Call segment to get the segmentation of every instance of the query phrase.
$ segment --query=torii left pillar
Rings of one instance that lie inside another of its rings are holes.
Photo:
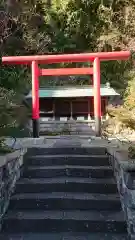
[[[94,109],[95,125],[95,132],[97,136],[101,136],[101,103],[100,86],[100,61],[98,57],[97,56],[94,60],[93,65],[93,82],[94,98]]]
[[[38,63],[36,61],[32,61],[32,66],[31,64],[32,70],[32,113],[33,129],[33,138],[39,138],[39,125],[40,127],[39,122],[39,74]]]

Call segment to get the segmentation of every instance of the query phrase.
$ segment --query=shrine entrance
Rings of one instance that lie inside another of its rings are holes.
[[[127,60],[130,56],[130,51],[121,51],[119,52],[109,52],[89,53],[73,54],[51,55],[28,56],[2,57],[2,64],[21,64],[30,65],[32,70],[32,109],[33,131],[33,137],[38,139],[39,135],[39,76],[51,76],[74,75],[92,75],[93,77],[94,104],[94,108],[95,128],[96,136],[101,136],[101,106],[100,83],[100,61],[117,60]],[[93,67],[81,68],[70,68],[50,69],[43,69],[39,68],[38,64],[44,64],[61,63],[61,62],[65,63],[72,62],[88,62],[93,63]]]

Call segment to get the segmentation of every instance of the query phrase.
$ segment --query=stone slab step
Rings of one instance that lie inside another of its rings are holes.
[[[97,155],[106,154],[106,148],[102,147],[98,146],[100,147],[80,147],[72,146],[72,143],[71,145],[69,141],[69,145],[65,146],[62,147],[60,143],[59,146],[48,148],[40,147],[42,148],[36,147],[38,148],[29,148],[29,152],[30,156],[31,154],[35,155],[39,154],[37,155],[54,154],[54,155],[57,154],[76,154],[81,155],[88,154],[90,155],[95,154]]]
[[[111,166],[81,166],[67,165],[61,166],[61,165],[59,166],[29,166],[29,167],[25,169],[23,176],[23,177],[27,178],[40,178],[57,177],[62,177],[66,176],[73,177],[83,177],[100,178],[104,178],[113,177],[113,171]]]
[[[105,166],[110,165],[109,159],[108,155],[90,155],[92,156],[86,155],[67,155],[61,154],[63,155],[38,155],[32,156],[27,158],[26,164],[29,165],[34,165],[38,166],[40,165],[44,166],[51,165],[70,165],[93,166]]]
[[[18,181],[16,185],[16,193],[31,193],[60,192],[79,192],[98,193],[103,193],[101,194],[108,193],[113,193],[111,194],[117,193],[117,187],[116,182],[112,179],[104,179],[84,178],[78,178],[62,177],[60,177],[55,178],[39,178],[35,179],[23,178]]]
[[[21,209],[28,210],[37,210],[41,209],[46,210],[60,210],[58,209],[65,210],[63,209],[70,210],[108,210],[112,211],[121,209],[121,205],[120,200],[118,194],[114,194],[106,195],[102,194],[74,193],[63,193],[55,192],[51,193],[47,193],[29,194],[31,193],[23,194],[17,194],[11,197],[10,204],[9,208],[13,210],[23,210]]]
[[[112,233],[105,234],[99,233],[95,234],[81,233],[58,233],[46,234],[26,233],[28,234],[23,233],[21,234],[0,234],[0,239],[3,240],[129,240],[128,236],[125,234],[110,234]]]
[[[124,217],[123,212],[119,211],[115,212],[102,211],[18,211],[20,212],[14,211],[10,211],[4,216],[3,231],[6,232],[14,232],[18,233],[25,232],[52,232],[50,231],[58,232],[62,230],[67,232],[72,231],[83,232],[87,231],[92,233],[97,232],[110,233],[108,232],[121,233],[126,233],[126,222],[124,221]]]

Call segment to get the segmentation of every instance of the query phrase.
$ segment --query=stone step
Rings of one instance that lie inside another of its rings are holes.
[[[53,240],[127,240],[127,227],[123,212],[122,211],[116,183],[113,177],[113,170],[110,164],[109,157],[106,153],[106,149],[102,147],[81,148],[77,145],[66,147],[67,142],[62,145],[56,144],[60,147],[46,148],[33,148],[29,150],[24,162],[23,175],[17,182],[15,192],[11,199],[8,211],[7,212],[3,219],[2,231],[0,235],[0,239],[5,240],[43,240],[41,239]]]
[[[18,233],[27,232],[41,232],[39,233],[46,232],[60,232],[61,230],[69,232],[73,231],[82,232],[86,231],[92,233],[96,232],[109,233],[126,233],[126,224],[124,218],[123,212],[119,211],[115,212],[101,211],[18,211],[20,212],[14,211],[9,211],[4,218],[3,231],[7,233],[14,232]]]
[[[62,166],[60,165],[58,166],[29,166],[24,172],[23,177],[28,178],[41,178],[62,177],[66,176],[73,177],[78,177],[95,178],[106,178],[113,177],[113,171],[111,166],[80,166],[70,165],[66,165]]]
[[[104,194],[109,193],[113,193],[111,194],[117,193],[117,186],[114,180],[114,179],[104,179],[84,178],[78,178],[62,177],[60,177],[55,178],[37,178],[31,179],[27,178],[23,178],[18,181],[16,185],[16,193],[31,193],[60,192],[76,192],[99,193]]]
[[[0,239],[3,240],[129,240],[128,236],[125,234],[121,234],[109,233],[105,234],[101,233],[91,234],[85,232],[83,233],[75,233],[71,232],[73,233],[45,233],[40,234],[32,233],[12,234],[0,234]]]
[[[72,146],[70,143],[69,146],[63,147],[62,147],[60,143],[60,146],[56,147],[46,148],[45,147],[29,148],[28,154],[29,153],[31,155],[47,155],[45,154],[49,155],[52,154],[50,155],[61,154],[65,154],[66,152],[67,156],[69,154],[88,155],[102,155],[106,154],[106,148],[104,147],[85,147],[85,148],[78,146],[80,147]]]
[[[86,155],[65,155],[61,154],[63,155],[38,155],[32,156],[27,158],[25,164],[26,162],[26,165],[44,166],[51,165],[72,165],[89,166],[105,166],[110,165],[109,157],[106,155],[90,155],[92,156]]]
[[[31,193],[25,194],[17,194],[12,197],[10,201],[10,209],[19,211],[22,210],[40,210],[38,209],[47,210],[60,210],[58,209],[65,210],[63,209],[70,210],[107,210],[112,211],[121,209],[121,205],[119,197],[117,194],[109,195],[98,194],[78,193],[61,193],[55,192],[53,193],[45,193],[29,194]]]

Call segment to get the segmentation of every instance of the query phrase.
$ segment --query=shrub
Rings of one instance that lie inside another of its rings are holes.
[[[6,136],[7,129],[18,127],[20,120],[20,112],[22,112],[21,104],[21,98],[19,99],[15,92],[11,90],[8,90],[4,88],[0,88],[0,152],[8,152],[12,151],[11,149],[4,145],[4,136]]]

